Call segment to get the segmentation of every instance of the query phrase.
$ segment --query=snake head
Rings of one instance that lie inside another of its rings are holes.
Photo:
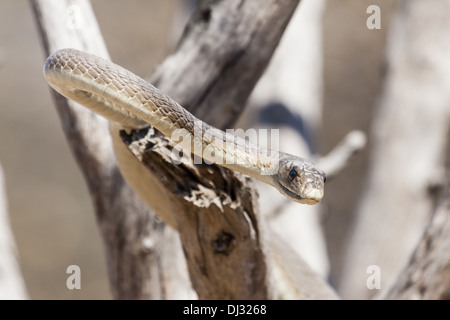
[[[273,177],[274,179],[274,184],[281,193],[291,200],[305,204],[316,204],[323,198],[324,192],[324,184],[326,180],[326,176],[324,172],[316,167],[312,162],[302,158],[288,154],[282,154],[280,157],[278,171]]]

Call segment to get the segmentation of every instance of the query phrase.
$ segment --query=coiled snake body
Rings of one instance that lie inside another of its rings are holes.
[[[73,49],[61,49],[50,55],[44,64],[44,75],[50,86],[66,97],[80,103],[111,121],[120,124],[123,128],[136,129],[151,125],[173,140],[178,143],[184,148],[203,158],[208,163],[214,163],[248,175],[273,186],[288,198],[299,203],[314,204],[322,199],[324,192],[325,173],[315,167],[313,163],[305,159],[282,152],[266,150],[253,145],[241,138],[208,125],[195,117],[173,100],[144,80],[127,70],[107,60]]]

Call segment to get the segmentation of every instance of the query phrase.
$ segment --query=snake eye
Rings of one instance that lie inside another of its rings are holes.
[[[293,168],[289,171],[289,179],[292,181],[296,178],[297,174],[296,170]]]

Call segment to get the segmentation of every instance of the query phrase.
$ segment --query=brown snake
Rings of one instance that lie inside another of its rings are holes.
[[[206,163],[214,163],[248,175],[274,187],[288,198],[299,203],[314,204],[320,201],[324,194],[325,173],[308,160],[286,153],[260,148],[239,137],[210,126],[194,116],[169,97],[147,82],[129,71],[109,61],[87,53],[72,49],[61,49],[48,56],[44,66],[44,75],[50,86],[66,97],[80,103],[111,121],[120,124],[123,128],[134,129],[141,128],[150,124],[184,148],[202,158]]]

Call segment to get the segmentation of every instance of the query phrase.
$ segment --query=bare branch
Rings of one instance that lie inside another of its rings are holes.
[[[0,300],[11,299],[27,299],[27,295],[25,287],[18,263],[15,243],[9,222],[7,207],[6,192],[4,185],[4,180],[3,171],[0,165],[0,272]]]
[[[173,146],[167,138],[156,139],[150,135],[147,142],[134,143],[152,151],[140,154],[133,150],[134,155],[141,159],[149,158],[144,162],[159,181],[158,186],[168,190],[164,192],[172,208],[162,208],[171,212],[156,211],[168,221],[174,221],[174,225],[180,232],[192,280],[201,298],[268,298],[272,296],[268,281],[269,276],[264,246],[261,236],[262,232],[255,203],[256,197],[249,179],[243,179],[239,175],[215,166],[193,167],[188,164],[173,166],[169,155]],[[188,106],[197,115],[202,114],[201,107],[209,111],[202,116],[222,128],[237,119],[238,112],[228,113],[230,106],[242,101],[242,105],[278,43],[281,31],[266,33],[275,22],[284,27],[292,13],[293,5],[280,6],[272,1],[258,2],[258,15],[251,14],[256,2],[246,1],[238,8],[235,3],[219,1],[200,6],[194,14],[177,52],[166,60],[151,79],[168,94],[180,98],[181,103]],[[206,22],[198,19],[202,12],[209,12],[212,18]],[[216,243],[223,243],[225,255],[217,255]],[[257,50],[263,38],[268,50]],[[235,270],[233,277],[224,276],[231,270]],[[221,65],[226,65],[226,71],[216,67]],[[227,31],[217,32],[219,22],[222,29]],[[226,114],[228,121],[223,122],[222,114]],[[208,87],[208,94],[204,95],[204,89]],[[190,99],[199,103],[189,104]],[[241,31],[236,34],[236,27]],[[209,50],[198,50],[205,47]],[[243,79],[242,84],[237,79]],[[160,155],[156,157],[157,149]]]
[[[152,299],[171,298],[171,293],[179,293],[164,290],[164,284],[158,280],[172,277],[163,275],[167,272],[159,261],[164,253],[161,246],[157,246],[161,235],[169,235],[172,230],[163,231],[165,227],[158,223],[154,216],[125,182],[120,173],[116,163],[107,121],[82,107],[53,92],[56,104],[64,130],[75,157],[84,175],[94,203],[98,222],[105,244],[111,286],[114,297],[122,299]],[[31,2],[47,55],[54,50],[69,47],[81,49],[105,57],[109,57],[89,2],[84,0],[61,1],[37,0]],[[182,292],[189,292],[190,283],[180,281],[178,285]],[[169,270],[183,274],[187,270],[173,268]],[[180,279],[187,278],[179,275]],[[171,235],[168,239],[174,239]]]
[[[278,284],[279,287],[277,299],[313,300],[330,300],[339,299],[338,295],[325,281],[325,280],[309,267],[307,263],[294,251],[290,245],[275,235],[271,234],[272,241],[270,243],[272,247],[272,252],[274,264],[274,279]]]
[[[221,129],[232,128],[244,108],[247,99],[268,64],[297,5],[300,0],[258,0],[214,1],[202,0],[191,17],[175,53],[166,59],[150,78],[150,82],[166,93],[199,118],[211,125]]]
[[[342,296],[346,298],[364,298],[374,293],[366,288],[366,268],[373,264],[379,266],[383,273],[383,281],[390,281],[400,270],[410,256],[422,234],[430,215],[435,209],[435,200],[430,194],[430,183],[435,181],[436,169],[444,167],[445,151],[448,146],[448,129],[450,125],[450,64],[448,58],[450,54],[450,32],[450,0],[436,0],[431,3],[418,0],[403,1],[392,23],[386,50],[385,78],[378,102],[378,107],[373,128],[371,158],[366,185],[357,208],[358,216],[348,239],[342,277],[339,285]]]
[[[398,278],[393,281],[391,287],[381,292],[379,299],[437,299],[448,300],[450,297],[450,198],[450,184],[449,184],[436,211],[432,217],[428,226],[422,238],[414,252],[408,264],[399,274]]]
[[[141,194],[160,216],[179,231],[192,283],[200,298],[217,299],[267,299],[275,296],[271,286],[270,264],[257,209],[257,198],[251,179],[216,166],[194,166],[189,163],[175,166],[170,157],[173,143],[151,128],[129,132],[112,126],[110,131],[123,173],[129,182],[130,175],[143,174],[138,180],[152,192]],[[192,110],[197,116],[223,129],[235,122],[251,90],[267,64],[296,5],[298,0],[203,1],[190,24],[176,52],[164,62],[152,78],[152,82]],[[98,218],[108,252],[111,278],[115,296],[121,298],[165,298],[163,287],[152,280],[172,278],[157,263],[162,255],[159,236],[168,232],[145,210],[143,205],[125,184],[116,166],[105,121],[59,97],[57,101],[65,130],[89,185],[96,205]],[[35,12],[40,21],[49,51],[61,47],[48,40],[48,33],[64,24],[65,3],[59,1],[56,8],[44,8],[49,2],[36,0],[34,4]],[[102,39],[94,27],[87,36],[83,30],[75,31],[67,45],[106,57],[106,50],[88,46],[90,39]],[[91,12],[87,2],[80,1],[81,12]],[[179,274],[177,278],[183,282],[186,278]],[[64,39],[67,31],[61,27]]]
[[[338,175],[344,168],[348,166],[352,158],[365,147],[366,143],[366,136],[363,132],[358,130],[354,130],[347,134],[341,142],[330,151],[327,155],[320,158],[317,162],[318,166],[327,173],[327,179],[331,179]]]

